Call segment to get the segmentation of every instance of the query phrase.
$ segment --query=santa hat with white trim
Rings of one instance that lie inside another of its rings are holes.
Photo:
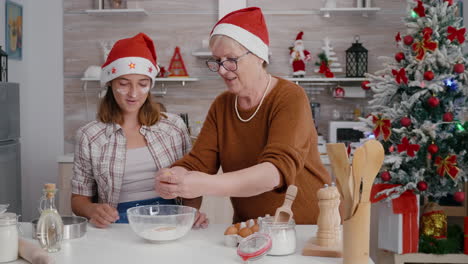
[[[157,65],[157,59],[155,47],[153,41],[145,33],[140,33],[133,37],[119,40],[114,45],[109,53],[106,62],[102,65],[101,80],[101,87],[105,87],[107,83],[118,77],[128,74],[141,74],[150,77],[152,81],[152,86],[154,86],[155,80],[160,68]]]
[[[250,7],[234,11],[226,15],[216,23],[210,35],[210,38],[216,35],[225,35],[235,40],[245,47],[248,50],[262,59],[269,64],[268,54],[269,52],[269,41],[268,30],[261,9],[257,7]]]
[[[297,42],[302,42],[302,38],[304,33],[302,32],[304,31],[300,31],[297,35],[296,40],[295,39],[294,44],[299,43]]]

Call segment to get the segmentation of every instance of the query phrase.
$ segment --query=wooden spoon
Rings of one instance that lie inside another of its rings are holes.
[[[292,204],[294,201],[297,194],[298,188],[294,185],[289,185],[285,196],[285,200],[283,204],[283,205],[278,208],[277,209],[275,215],[274,222],[284,222],[288,223],[292,217],[293,213],[291,209]]]
[[[364,147],[366,154],[366,158],[367,162],[363,174],[363,187],[361,197],[361,202],[369,202],[370,198],[370,194],[374,180],[380,169],[383,163],[384,157],[384,151],[383,147],[379,141],[375,140],[370,140],[365,142]]]
[[[343,197],[344,214],[344,218],[347,219],[351,211],[352,203],[352,198],[350,186],[350,166],[349,162],[346,148],[343,143],[327,143],[327,154],[329,158],[333,174],[335,175],[337,182],[337,186],[341,193]]]
[[[361,181],[364,176],[366,166],[368,166],[366,159],[366,152],[363,146],[361,146],[355,150],[352,165],[353,176],[354,182],[353,199],[353,203],[351,211],[351,216],[355,214],[354,213],[359,203],[361,198],[360,195]]]

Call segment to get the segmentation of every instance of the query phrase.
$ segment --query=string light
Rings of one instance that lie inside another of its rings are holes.
[[[449,78],[445,80],[444,79],[444,83],[446,87],[447,87],[449,91],[453,91],[451,92],[457,91],[458,87],[458,85],[457,81],[453,78]]]
[[[413,18],[418,18],[419,17],[417,13],[413,10],[411,10],[411,12],[410,16]]]

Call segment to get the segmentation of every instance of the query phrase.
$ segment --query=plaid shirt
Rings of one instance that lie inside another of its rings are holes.
[[[93,121],[82,127],[77,131],[76,138],[72,184],[72,193],[85,196],[94,196],[98,193],[98,203],[108,203],[115,207],[117,206],[123,178],[125,170],[126,156],[126,140],[122,128],[117,124],[107,124],[97,121]],[[167,119],[163,118],[151,127],[145,126],[140,127],[140,132],[145,138],[151,154],[158,169],[168,167],[173,163],[184,156],[191,149],[191,143],[187,128],[185,124],[180,117],[174,114],[166,113]]]

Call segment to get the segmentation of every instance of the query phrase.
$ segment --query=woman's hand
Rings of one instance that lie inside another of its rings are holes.
[[[156,178],[155,189],[158,194],[165,199],[173,199],[177,197],[187,198],[189,199],[198,197],[203,195],[202,185],[203,178],[208,175],[201,172],[197,172],[193,171],[189,172],[184,169],[178,169],[181,167],[177,167],[172,169],[162,169],[157,173]]]
[[[200,211],[197,211],[195,218],[195,220],[193,226],[194,229],[202,228],[203,229],[207,228],[209,223],[209,219],[207,217],[205,213],[201,213]]]
[[[89,222],[93,224],[95,226],[99,228],[105,228],[119,219],[119,215],[117,210],[108,204],[100,204],[94,203],[92,204],[91,204],[88,210],[87,215],[89,218]]]

